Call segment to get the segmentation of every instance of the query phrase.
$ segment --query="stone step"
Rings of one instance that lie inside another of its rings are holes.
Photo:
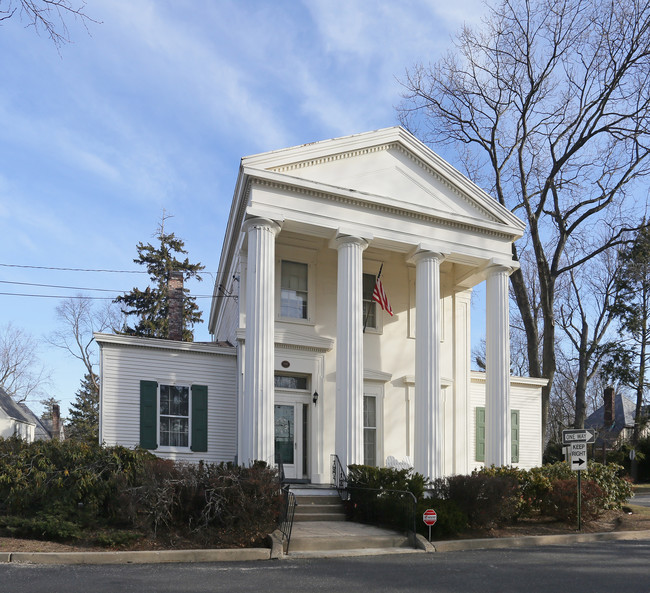
[[[401,535],[397,534],[395,535],[375,535],[354,537],[348,536],[332,536],[324,537],[302,536],[298,535],[292,536],[290,543],[290,554],[296,552],[321,551],[346,550],[381,549],[407,548],[411,547],[407,538]]]
[[[340,508],[342,506],[342,502],[339,496],[325,495],[298,495],[296,498],[297,503],[302,506],[310,505],[329,506],[336,506]]]
[[[341,512],[331,513],[333,512],[325,513],[312,513],[304,512],[298,513],[296,508],[296,513],[294,516],[294,522],[317,521],[338,521],[338,522],[346,520],[346,515]]]

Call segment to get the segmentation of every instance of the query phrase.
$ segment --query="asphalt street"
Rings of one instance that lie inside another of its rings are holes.
[[[563,593],[569,591],[596,593],[650,593],[650,540],[579,544],[572,546],[548,546],[533,548],[331,559],[285,560],[232,563],[99,566],[57,566],[0,564],[0,591],[10,593],[146,593],[261,592],[265,593],[318,592],[354,593],[358,592],[515,593]]]

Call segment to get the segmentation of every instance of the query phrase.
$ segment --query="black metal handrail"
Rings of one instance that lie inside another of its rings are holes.
[[[284,486],[281,491],[284,499],[283,511],[280,518],[279,529],[282,533],[283,543],[286,539],[286,546],[283,545],[285,552],[288,552],[290,543],[295,512],[295,508],[297,505],[296,498],[293,492],[290,491],[289,486]]]
[[[337,454],[331,454],[331,464],[332,476],[331,484],[337,491],[342,500],[347,500],[347,476],[344,468],[343,467]]]

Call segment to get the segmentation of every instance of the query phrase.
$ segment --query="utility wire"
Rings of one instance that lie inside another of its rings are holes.
[[[76,268],[56,267],[42,266],[26,265],[12,264],[0,263],[0,266],[5,267],[39,269],[47,270],[64,271],[89,272],[123,273],[149,274],[147,271],[139,270],[122,270],[100,269],[88,269]]]

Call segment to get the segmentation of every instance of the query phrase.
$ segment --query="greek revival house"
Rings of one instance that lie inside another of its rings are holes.
[[[162,456],[183,460],[283,462],[287,476],[317,483],[330,482],[330,454],[336,454],[343,464],[407,463],[431,478],[468,472],[483,464],[533,466],[541,464],[541,380],[510,376],[508,294],[509,275],[517,265],[512,259],[511,243],[523,234],[523,223],[405,130],[395,127],[242,158],[231,207],[209,318],[213,343],[193,343],[96,334],[101,350],[101,440],[107,444],[142,445]],[[486,282],[486,372],[470,371],[470,304],[473,286]]]

